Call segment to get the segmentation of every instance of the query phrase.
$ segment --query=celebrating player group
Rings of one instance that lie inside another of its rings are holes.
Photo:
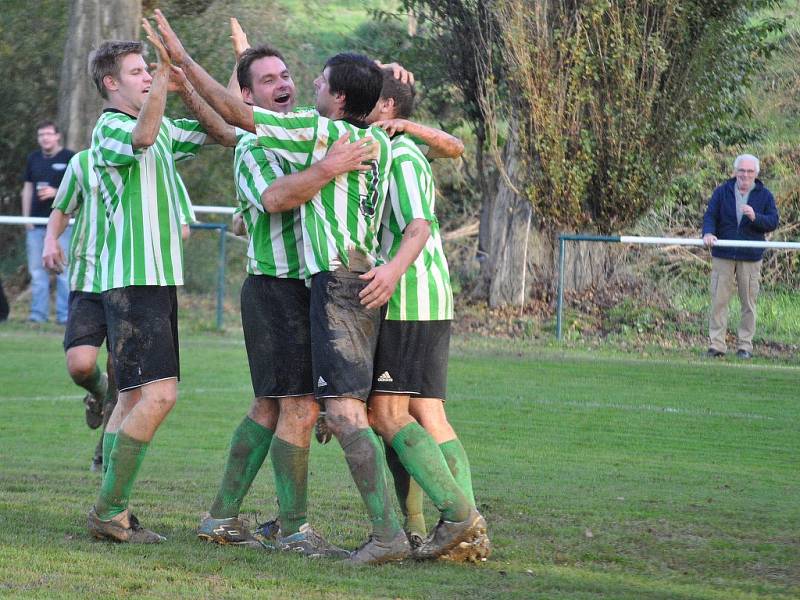
[[[75,156],[56,198],[43,254],[45,265],[59,271],[66,261],[57,240],[72,213],[78,220],[70,250],[70,270],[82,273],[71,295],[65,349],[92,357],[106,336],[119,397],[103,433],[101,489],[87,519],[94,538],[126,543],[159,543],[166,538],[142,526],[129,507],[134,483],[152,437],[176,402],[179,367],[176,286],[183,284],[182,233],[195,216],[175,165],[212,142],[235,147],[233,173],[238,205],[233,225],[249,238],[246,279],[241,289],[241,314],[254,398],[234,432],[219,488],[196,532],[200,540],[336,558],[355,564],[375,564],[412,558],[479,561],[491,553],[484,519],[476,508],[467,456],[445,413],[446,381],[453,302],[447,263],[434,210],[435,191],[429,158],[458,158],[464,146],[450,134],[409,121],[414,102],[413,75],[395,63],[386,66],[362,55],[346,53],[329,58],[315,81],[316,107],[296,108],[295,86],[281,52],[270,45],[250,46],[236,19],[230,20],[237,66],[227,88],[217,82],[191,57],[163,14],[155,11],[156,29],[145,19],[143,27],[159,58],[153,71],[145,65],[142,42],[104,42],[90,57],[90,72],[105,103],[88,150]],[[315,429],[320,442],[337,439],[373,530],[361,547],[349,552],[324,539],[307,521],[309,443]],[[279,508],[277,518],[250,529],[239,516],[241,504],[268,453],[271,457]],[[177,91],[196,119],[171,119],[163,115],[168,91]],[[421,510],[424,493],[441,513],[437,524],[428,532]],[[403,520],[394,511],[388,472],[392,475]]]

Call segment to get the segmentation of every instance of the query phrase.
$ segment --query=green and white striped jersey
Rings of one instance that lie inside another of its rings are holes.
[[[132,132],[136,124],[135,117],[111,109],[101,115],[93,131],[91,149],[98,177],[100,195],[109,225],[100,262],[101,290],[137,285],[183,285],[183,269],[181,224],[189,213],[183,203],[189,200],[175,169],[175,161],[194,156],[205,141],[206,133],[197,121],[185,119],[174,120],[164,117],[155,143],[151,147],[134,150],[132,144]]]
[[[379,128],[362,129],[341,120],[333,121],[314,112],[281,114],[254,107],[254,120],[259,144],[287,162],[292,171],[303,170],[324,158],[330,146],[343,136],[347,136],[352,142],[370,135],[379,146],[379,157],[373,161],[371,171],[346,173],[329,182],[308,202],[301,206],[304,252],[308,277],[322,271],[333,271],[341,267],[360,272],[368,270],[379,261],[379,245],[377,234],[388,187],[389,171],[391,164],[391,146],[388,136]]]
[[[248,274],[265,275],[284,278],[304,279],[306,275],[303,247],[301,217],[299,208],[280,213],[270,214],[264,208],[260,198],[265,190],[277,179],[290,171],[289,165],[277,157],[274,153],[259,145],[257,137],[249,132],[237,130],[237,143],[234,160],[234,176],[239,207],[249,236],[246,270]]]
[[[430,222],[430,236],[416,260],[401,277],[388,304],[386,318],[390,320],[417,321],[451,320],[453,316],[453,298],[447,261],[443,250],[439,227],[434,211],[435,203],[435,188],[430,164],[415,143],[406,134],[393,137],[392,146],[393,158],[389,190],[389,202],[384,211],[380,233],[381,249],[386,262],[394,257],[400,246],[405,228],[414,219],[423,219]]]
[[[107,221],[103,204],[99,201],[98,188],[98,181],[91,152],[87,149],[79,152],[72,157],[67,167],[53,203],[54,208],[74,217],[69,253],[70,290],[77,291],[99,293],[101,289],[100,280],[99,262],[105,239],[107,228]]]

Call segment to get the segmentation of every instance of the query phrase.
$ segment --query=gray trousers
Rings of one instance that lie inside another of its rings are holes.
[[[756,302],[760,285],[760,274],[762,261],[741,261],[718,258],[712,258],[711,289],[712,302],[709,320],[709,328],[710,348],[722,352],[727,352],[725,339],[729,312],[729,304],[735,283],[738,290],[741,307],[741,319],[738,332],[737,349],[752,352],[752,339],[755,333],[756,315]]]

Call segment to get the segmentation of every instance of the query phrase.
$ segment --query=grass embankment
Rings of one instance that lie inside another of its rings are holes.
[[[352,570],[337,562],[206,545],[196,540],[193,531],[216,491],[231,432],[246,409],[251,393],[243,344],[239,336],[183,335],[180,401],[154,440],[136,486],[132,505],[145,524],[169,536],[166,545],[142,548],[90,541],[85,529],[85,514],[94,499],[99,479],[87,469],[97,434],[84,427],[79,391],[66,378],[57,328],[32,329],[20,324],[5,324],[0,333],[0,595],[20,597],[322,597],[715,598],[790,598],[800,594],[799,506],[797,368],[691,360],[653,361],[602,357],[481,340],[454,339],[448,411],[471,457],[478,503],[488,519],[496,553],[482,566],[408,563]],[[311,460],[310,521],[332,540],[352,549],[368,534],[361,503],[337,445],[313,445]],[[243,510],[270,517],[274,511],[274,489],[267,463],[246,500]]]

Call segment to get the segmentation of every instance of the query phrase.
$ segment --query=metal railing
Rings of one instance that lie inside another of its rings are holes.
[[[562,341],[562,324],[564,281],[564,268],[566,241],[583,241],[607,243],[618,243],[644,245],[667,245],[704,246],[702,239],[696,238],[653,237],[635,236],[606,236],[582,234],[560,234],[559,241],[558,292],[556,322],[556,336],[558,341]],[[764,248],[800,250],[800,242],[779,242],[724,240],[720,239],[715,242],[715,247]]]

